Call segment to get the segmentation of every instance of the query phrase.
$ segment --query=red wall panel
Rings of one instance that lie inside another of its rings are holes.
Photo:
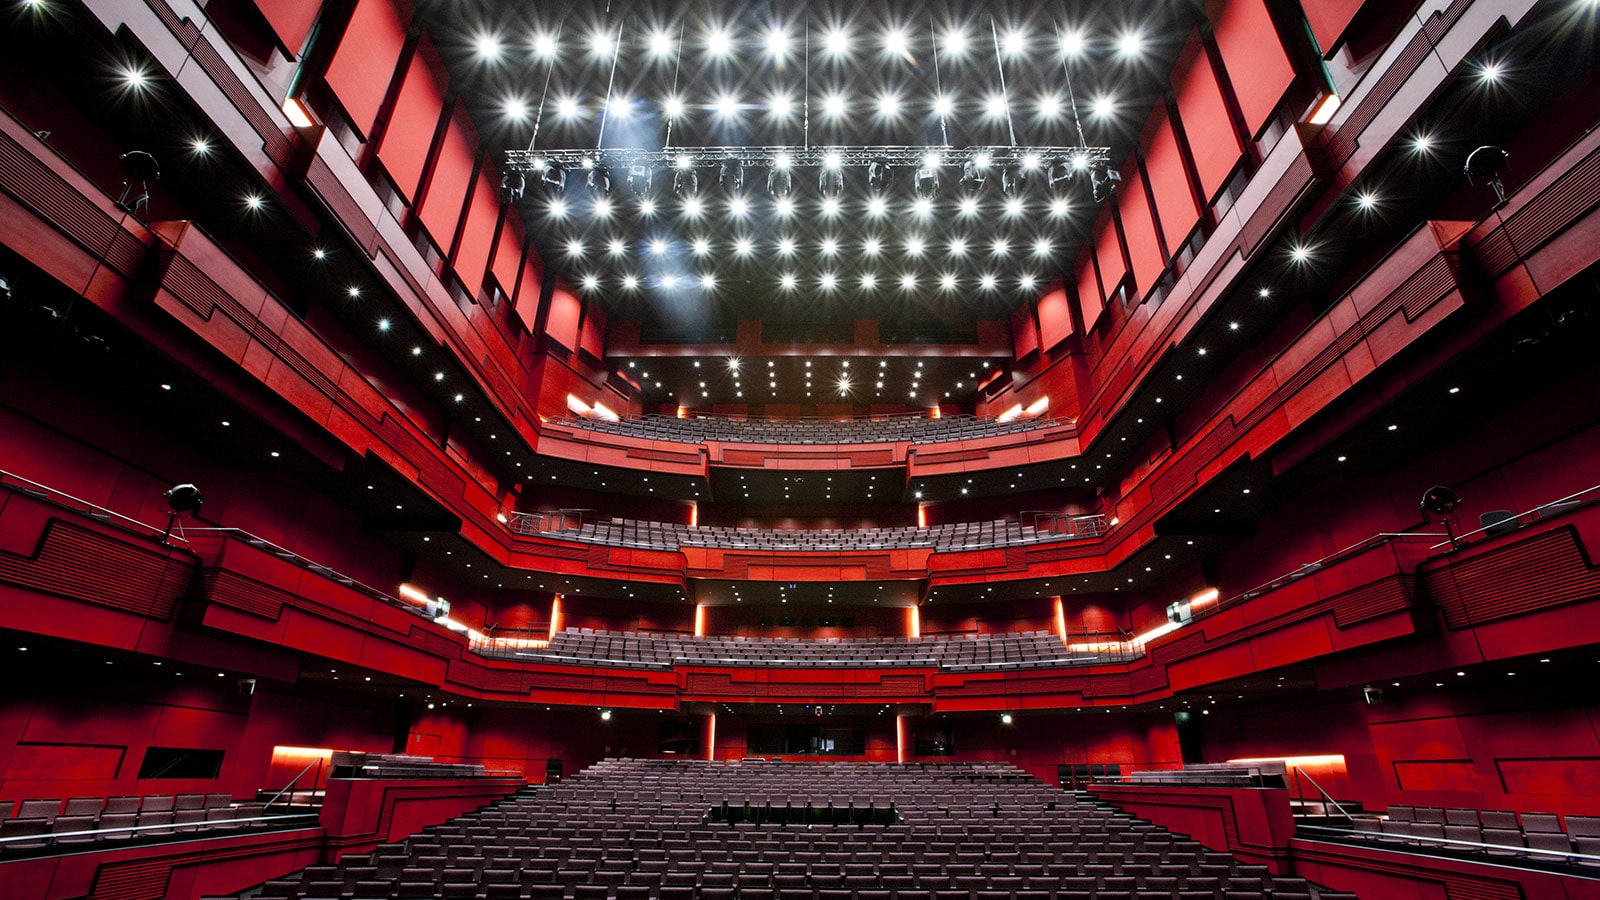
[[[1243,150],[1229,114],[1217,76],[1197,30],[1188,40],[1173,70],[1171,82],[1175,87],[1179,118],[1184,129],[1200,183],[1201,193],[1208,201],[1220,191],[1240,159]]]
[[[1141,171],[1135,158],[1131,157],[1123,169],[1123,182],[1118,188],[1118,209],[1134,274],[1135,287],[1133,296],[1141,297],[1147,294],[1159,277],[1165,263],[1158,240]]]
[[[1094,264],[1093,245],[1086,245],[1078,257],[1076,269],[1077,300],[1082,324],[1086,333],[1091,333],[1103,310],[1104,301],[1097,272]]]
[[[254,4],[271,27],[280,44],[291,58],[298,54],[317,17],[322,5],[322,0],[257,0]]]
[[[516,299],[515,311],[526,328],[531,332],[535,327],[542,288],[542,263],[535,249],[530,246],[525,254],[519,284],[516,290]]]
[[[1176,253],[1199,220],[1199,212],[1175,131],[1165,103],[1158,102],[1144,130],[1143,142],[1146,170],[1155,199],[1161,229],[1169,252]]]
[[[387,127],[378,146],[378,159],[405,200],[410,203],[415,198],[443,109],[446,75],[430,40],[425,34],[420,40],[407,70]]]
[[[1013,342],[1013,357],[1020,360],[1039,350],[1040,346],[1039,333],[1031,309],[1025,305],[1013,312],[1011,319]]]
[[[1213,0],[1206,8],[1214,30],[1216,41],[1250,134],[1256,134],[1269,119],[1296,75],[1274,27],[1264,0]]]
[[[498,186],[493,166],[485,164],[475,182],[459,247],[454,258],[455,270],[470,294],[476,295],[482,285],[490,251],[495,239],[495,230],[499,215]]]
[[[522,270],[523,254],[526,235],[520,215],[514,206],[507,209],[497,240],[496,250],[491,264],[492,272],[504,298],[509,301],[516,297],[518,277]]]
[[[1043,350],[1049,351],[1072,334],[1072,323],[1069,306],[1070,301],[1065,288],[1059,288],[1044,295],[1039,301],[1037,309],[1040,331],[1040,344]]]
[[[1117,230],[1110,206],[1106,204],[1102,208],[1094,227],[1094,247],[1101,288],[1108,301],[1113,297],[1127,270],[1122,247],[1122,239]],[[1089,328],[1089,321],[1086,317],[1085,328]],[[1128,186],[1124,185],[1117,190],[1126,190]]]
[[[606,317],[603,311],[596,305],[591,305],[584,317],[580,342],[581,350],[597,360],[604,360]]]
[[[325,80],[344,109],[357,133],[365,137],[376,120],[406,38],[407,22],[392,0],[359,0],[325,74]]]
[[[569,291],[557,286],[552,295],[549,314],[546,323],[546,335],[559,345],[569,350],[578,349],[579,320],[581,313],[581,301]]]
[[[1331,56],[1340,43],[1346,29],[1364,4],[1365,0],[1302,0],[1301,5],[1319,46],[1326,56]]]
[[[472,174],[477,140],[464,106],[458,102],[452,111],[448,128],[433,163],[433,167],[419,210],[420,220],[443,253],[450,250],[463,209]]]

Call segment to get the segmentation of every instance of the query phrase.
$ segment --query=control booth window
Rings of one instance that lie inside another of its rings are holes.
[[[798,755],[803,754],[857,756],[864,755],[866,746],[866,729],[862,726],[829,726],[805,724],[771,724],[751,723],[747,731],[747,751],[755,755]]]

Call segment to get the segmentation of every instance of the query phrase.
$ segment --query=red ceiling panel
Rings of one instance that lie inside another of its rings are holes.
[[[1295,77],[1290,60],[1278,36],[1264,0],[1211,0],[1206,9],[1213,26],[1215,38],[1249,132],[1254,136],[1267,123]]]
[[[403,198],[409,203],[414,200],[443,110],[446,78],[442,64],[428,37],[424,35],[420,40],[407,71],[388,124],[379,144],[378,159]]]
[[[365,138],[376,120],[406,39],[407,22],[395,5],[394,0],[359,0],[341,40],[327,68],[325,79],[350,119],[358,134]]]
[[[1216,74],[1197,30],[1190,38],[1180,55],[1172,73],[1172,83],[1175,87],[1178,113],[1198,175],[1202,194],[1208,202],[1221,190],[1241,158],[1243,149],[1229,114]]]
[[[1176,135],[1165,104],[1158,101],[1143,132],[1142,143],[1145,155],[1146,170],[1155,199],[1161,229],[1169,252],[1177,252],[1199,220],[1200,211],[1194,200],[1194,194]]]
[[[420,220],[442,252],[449,252],[461,216],[473,171],[476,137],[464,107],[458,101],[452,113],[449,125],[433,163],[433,168],[419,211]]]

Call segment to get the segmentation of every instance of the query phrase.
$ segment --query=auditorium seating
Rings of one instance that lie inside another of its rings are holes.
[[[526,792],[375,851],[264,883],[256,895],[264,900],[317,900],[431,897],[550,900],[1155,900],[1310,900],[1315,888],[1304,879],[1271,873],[1077,794],[1049,787],[1009,765],[977,763],[917,764],[735,762],[608,759],[563,782]],[[793,811],[807,823],[773,822],[779,808]],[[868,821],[868,809],[893,820],[888,825]],[[1325,889],[1316,894],[1325,900],[1351,898]]]
[[[1071,651],[1058,636],[1049,631],[921,637],[797,639],[725,635],[701,637],[570,628],[556,634],[546,648],[509,648],[503,651],[483,650],[538,661],[652,667],[679,665],[714,666],[872,667],[936,667],[951,671],[1079,665],[1120,661],[1126,654],[1107,646],[1102,652]]]
[[[562,538],[609,546],[673,551],[688,547],[771,550],[802,552],[811,551],[837,552],[929,548],[942,552],[1037,544],[1095,536],[1105,532],[1102,516],[1073,517],[1073,529],[1049,530],[1006,520],[953,523],[932,526],[847,529],[773,529],[703,526],[613,518],[561,529],[519,526],[522,519],[513,519],[512,530],[518,533],[549,533]]]
[[[1565,817],[1565,828],[1557,814],[1400,805],[1391,805],[1385,817],[1359,816],[1353,820],[1353,836],[1368,840],[1405,844],[1410,847],[1436,851],[1475,852],[1497,857],[1511,857],[1560,862],[1567,853],[1600,857],[1600,817],[1570,815]],[[1583,865],[1600,866],[1600,860],[1573,860]]]
[[[258,827],[269,814],[263,802],[234,803],[229,793],[69,798],[64,802],[59,799],[30,799],[15,803],[15,816],[10,802],[0,803],[0,853],[37,849],[47,846],[138,839],[213,830]]]
[[[965,415],[931,418],[920,416],[898,416],[866,419],[816,420],[769,420],[698,416],[686,418],[657,415],[647,415],[612,421],[600,418],[566,417],[553,420],[553,425],[643,439],[702,444],[709,441],[778,444],[846,444],[888,442],[931,443],[966,440],[1027,432],[1070,424],[1066,419],[1019,419],[1008,421]]]

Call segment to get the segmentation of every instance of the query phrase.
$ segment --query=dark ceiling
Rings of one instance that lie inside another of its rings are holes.
[[[508,150],[756,146],[1078,146],[1073,99],[1089,146],[1109,146],[1114,165],[1124,159],[1180,47],[1201,14],[1194,2],[975,3],[531,3],[508,0],[423,0],[418,13],[438,44],[492,155]],[[843,192],[835,205],[821,197],[816,168],[795,168],[793,192],[785,203],[768,192],[768,170],[747,167],[743,189],[726,189],[716,167],[699,168],[699,197],[689,201],[673,192],[673,171],[655,170],[649,192],[640,196],[614,171],[612,192],[602,200],[586,189],[582,170],[567,173],[565,191],[555,196],[532,179],[521,205],[543,259],[573,288],[600,301],[613,317],[645,320],[650,331],[703,342],[740,320],[826,325],[876,318],[887,328],[961,334],[977,320],[1002,318],[1068,272],[1096,211],[1084,177],[1053,191],[1040,168],[1013,195],[1002,191],[997,172],[974,194],[958,183],[967,154],[941,160],[939,189],[930,201],[917,201],[911,171],[900,170],[876,200],[863,168],[845,167]]]

